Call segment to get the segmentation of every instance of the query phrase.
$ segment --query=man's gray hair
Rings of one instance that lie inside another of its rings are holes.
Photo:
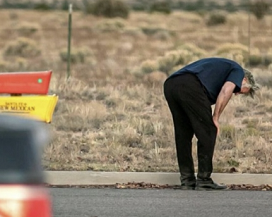
[[[250,89],[248,94],[253,98],[254,98],[255,92],[257,90],[260,88],[257,83],[256,83],[254,78],[252,74],[249,70],[245,69],[243,69],[244,71],[245,77],[247,80],[248,85],[249,83],[249,87]]]

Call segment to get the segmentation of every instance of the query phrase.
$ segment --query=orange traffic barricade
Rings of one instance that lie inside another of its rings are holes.
[[[44,122],[49,123],[52,121],[52,117],[58,100],[58,96],[54,95],[48,95],[50,81],[51,79],[52,71],[39,71],[37,72],[10,72],[0,73],[0,94],[3,94],[0,97],[0,113],[7,113],[11,114],[31,117]],[[8,93],[11,96],[7,96]]]
[[[0,73],[0,93],[13,94],[40,94],[44,95],[48,93],[49,86],[52,73],[52,71],[41,71],[39,72],[20,72]]]

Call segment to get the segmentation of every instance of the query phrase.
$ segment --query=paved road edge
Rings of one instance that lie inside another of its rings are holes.
[[[178,185],[180,184],[179,177],[178,173],[144,172],[103,172],[81,171],[45,171],[46,183],[53,185],[112,185],[117,183],[140,182],[159,184]],[[227,184],[242,184],[261,185],[263,184],[268,185],[272,185],[272,174],[241,174],[235,173],[231,174],[223,173],[214,173],[212,176],[215,182]]]

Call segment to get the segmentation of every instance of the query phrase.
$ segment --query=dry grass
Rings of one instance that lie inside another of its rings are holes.
[[[79,13],[73,13],[73,27],[72,46],[74,62],[72,66],[71,78],[67,82],[66,77],[65,51],[67,44],[67,14],[63,12],[42,12],[11,10],[2,10],[0,16],[2,26],[0,30],[0,65],[1,71],[27,71],[52,69],[54,74],[51,82],[50,93],[56,93],[60,99],[55,111],[53,121],[50,126],[52,130],[52,143],[44,149],[44,167],[49,170],[93,170],[116,171],[178,171],[176,159],[171,116],[163,96],[162,84],[168,74],[180,67],[199,58],[211,56],[225,56],[236,60],[244,65],[248,54],[247,47],[248,43],[247,14],[242,13],[228,14],[226,24],[214,27],[206,27],[206,17],[186,12],[175,12],[171,15],[136,13],[132,13],[128,20],[99,18]],[[254,100],[240,96],[233,97],[221,118],[221,133],[217,140],[214,162],[215,171],[220,172],[236,171],[243,172],[271,172],[272,156],[272,108],[271,93],[272,81],[271,66],[251,68],[262,87]],[[272,16],[267,16],[264,21],[258,21],[252,18],[251,50],[258,55],[271,55],[272,45],[271,36],[264,31],[272,28]],[[30,53],[39,50],[39,56],[20,55],[18,52],[6,53],[8,49],[15,49],[21,37],[28,39],[32,46],[28,47]],[[194,139],[194,157],[196,157],[196,139]]]

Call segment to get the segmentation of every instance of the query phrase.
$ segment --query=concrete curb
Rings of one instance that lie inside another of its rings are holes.
[[[140,182],[157,184],[180,185],[179,173],[144,172],[103,172],[81,171],[45,171],[46,181],[48,184],[55,185],[113,185],[117,183]],[[244,184],[259,185],[266,184],[272,185],[272,174],[240,174],[214,173],[212,176],[215,182],[219,183],[230,184]]]

